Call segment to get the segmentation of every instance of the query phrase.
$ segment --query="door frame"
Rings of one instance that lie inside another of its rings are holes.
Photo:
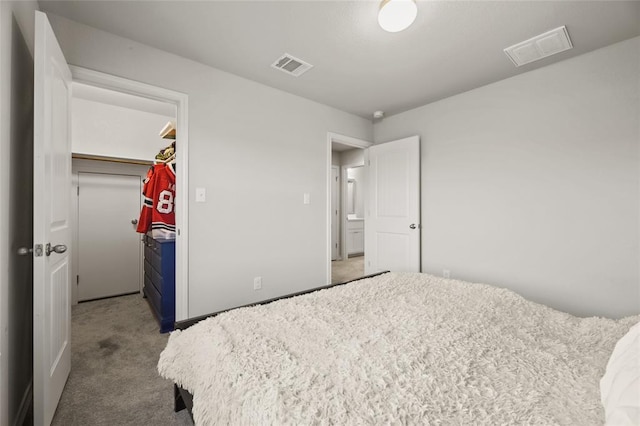
[[[78,304],[78,286],[73,284],[74,277],[76,277],[76,285],[79,272],[79,260],[77,247],[79,247],[79,210],[78,181],[79,173],[138,176],[142,182],[145,177],[149,166],[138,165],[79,159],[72,159],[72,160],[72,182],[71,186],[72,202],[72,206],[71,218],[73,225],[72,275],[72,304]],[[139,253],[141,264],[139,275],[140,284],[139,293],[143,295],[144,273],[144,244],[140,238],[140,251]],[[142,207],[143,199],[142,194],[140,193],[140,202]]]
[[[80,274],[79,250],[80,244],[80,196],[79,192],[80,176],[85,175],[120,176],[132,177],[138,179],[139,187],[138,195],[139,201],[138,212],[142,205],[142,197],[141,193],[143,176],[132,171],[128,172],[126,170],[114,171],[109,171],[108,165],[104,170],[87,167],[81,163],[80,165],[74,164],[72,159],[72,204],[73,210],[71,214],[73,230],[72,271],[72,304],[79,304],[79,291],[78,278]],[[142,243],[142,239],[138,237],[138,246],[139,266],[137,275],[138,277],[138,287],[137,292],[141,295],[143,294],[144,272],[144,247]],[[74,276],[76,279],[76,285],[73,285]],[[104,296],[107,297],[112,297],[116,296]]]
[[[364,149],[366,154],[366,149],[373,145],[373,142],[368,141],[332,132],[327,132],[327,139],[326,164],[325,168],[326,174],[326,216],[326,226],[325,230],[326,236],[326,274],[325,281],[328,285],[331,284],[331,260],[332,256],[331,243],[331,197],[332,157],[332,143],[335,142],[354,147]],[[343,241],[342,246],[346,245]]]
[[[73,82],[85,84],[169,103],[176,105],[176,142],[180,144],[179,153],[176,157],[176,193],[185,194],[177,198],[176,219],[176,267],[175,320],[178,321],[189,319],[188,308],[188,246],[189,231],[188,214],[189,205],[188,166],[189,161],[188,148],[189,138],[188,133],[188,95],[183,93],[120,77],[81,67],[69,65],[72,73]]]
[[[365,162],[364,158],[362,164],[353,163],[346,164],[341,166],[341,185],[342,201],[343,205],[348,206],[348,199],[347,201],[348,194],[348,168],[361,167],[365,167]],[[348,213],[345,208],[341,213],[341,226],[342,230],[341,237],[343,244],[341,248],[341,255],[344,260],[348,260],[348,246],[347,242],[348,220]],[[365,207],[366,205],[366,198],[367,194],[365,192]]]
[[[334,230],[336,232],[336,240],[337,248],[335,260],[339,260],[342,259],[342,248],[343,244],[341,235],[342,233],[342,220],[341,216],[342,208],[342,200],[340,196],[341,192],[341,183],[340,166],[336,165],[332,165],[331,168],[332,175],[331,180],[332,187],[331,188],[331,197],[330,214],[333,219],[334,212],[333,214],[334,207],[338,209],[338,214],[337,221],[335,224],[336,229],[334,229],[333,220],[331,228],[332,236],[333,237]],[[332,260],[334,259],[333,252],[333,240],[330,247],[332,251],[331,256]],[[333,173],[335,169],[337,181],[333,182]],[[334,200],[337,201],[336,205],[332,205]],[[337,187],[338,195],[334,194]]]

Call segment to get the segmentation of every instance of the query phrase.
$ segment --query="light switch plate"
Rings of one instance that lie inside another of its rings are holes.
[[[197,187],[195,193],[195,201],[198,202],[205,202],[206,200],[206,192],[205,188],[199,187]]]
[[[310,194],[308,193],[304,193],[303,199],[303,203],[306,204],[310,204]]]

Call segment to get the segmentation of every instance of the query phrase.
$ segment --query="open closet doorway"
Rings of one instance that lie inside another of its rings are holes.
[[[98,163],[120,168],[119,174],[138,175],[146,178],[150,165],[160,151],[170,145],[173,139],[164,139],[163,136],[174,137],[175,144],[172,171],[176,197],[170,200],[166,193],[162,202],[162,210],[166,210],[171,204],[171,209],[175,214],[175,259],[171,263],[175,264],[175,321],[188,319],[188,198],[188,95],[179,92],[75,66],[70,66],[74,84],[88,86],[112,94],[109,101],[130,111],[141,110],[149,115],[164,116],[161,121],[156,121],[140,138],[152,137],[154,142],[145,146],[129,138],[132,142],[128,144],[122,143],[128,136],[122,126],[110,127],[102,120],[102,131],[110,141],[101,148],[112,150],[99,152],[90,160],[96,168]],[[115,147],[124,145],[129,149],[136,149],[125,157],[118,153]],[[140,210],[127,223],[133,229],[139,226],[131,222],[139,220]],[[138,100],[123,106],[123,96]],[[140,274],[143,289],[145,287],[144,266]],[[74,150],[76,158],[84,152],[78,150]],[[111,161],[100,161],[100,157],[105,157]],[[72,121],[73,134],[76,124]],[[167,126],[172,117],[174,122]],[[146,249],[147,254],[152,254]]]
[[[330,203],[329,220],[331,258],[329,266],[330,270],[329,275],[331,284],[346,282],[364,276],[365,263],[364,238],[366,180],[365,167],[365,149],[373,144],[366,141],[334,134],[329,134],[330,165]]]
[[[151,311],[158,319],[163,330],[172,329],[175,318],[174,310],[175,290],[175,220],[174,204],[176,182],[175,167],[175,140],[176,106],[170,103],[76,82],[73,85],[71,106],[72,144],[72,189],[73,193],[72,219],[74,233],[73,272],[76,278],[72,293],[74,303],[138,293],[148,298]],[[157,251],[144,250],[154,236],[168,241],[162,247],[171,245],[172,253],[165,266],[171,277],[163,277],[165,281],[170,281],[172,288],[163,295],[162,290],[152,287],[155,277],[153,267],[160,268],[156,262],[151,262],[150,255]],[[162,193],[155,194],[147,181],[159,182],[160,173],[165,180]],[[162,312],[162,296],[171,297],[171,312]]]

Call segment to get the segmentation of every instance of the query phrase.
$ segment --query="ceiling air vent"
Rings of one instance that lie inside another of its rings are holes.
[[[293,56],[286,53],[276,60],[271,66],[272,67],[294,76],[297,77],[301,75],[308,70],[314,66]]]
[[[504,49],[505,53],[517,67],[567,50],[573,47],[568,34],[566,27],[563,26],[550,31]]]

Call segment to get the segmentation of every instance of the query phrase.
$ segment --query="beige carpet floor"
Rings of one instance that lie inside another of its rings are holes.
[[[72,369],[53,420],[52,426],[93,425],[139,425],[176,426],[193,425],[187,411],[173,413],[173,385],[159,376],[156,370],[158,358],[168,339],[168,334],[160,334],[158,325],[153,316],[146,300],[137,294],[77,304],[72,310]],[[332,262],[332,283],[340,283],[364,276],[364,256],[360,256]]]
[[[364,276],[364,256],[349,257],[347,260],[340,260],[332,261],[331,266],[332,284],[341,283],[349,281]]]
[[[84,303],[74,306],[72,312],[72,369],[52,423],[54,426],[83,425],[179,425],[192,425],[191,419],[186,411],[173,413],[173,385],[159,376],[156,369],[158,358],[168,339],[168,334],[160,334],[158,326],[145,299],[137,294]]]

